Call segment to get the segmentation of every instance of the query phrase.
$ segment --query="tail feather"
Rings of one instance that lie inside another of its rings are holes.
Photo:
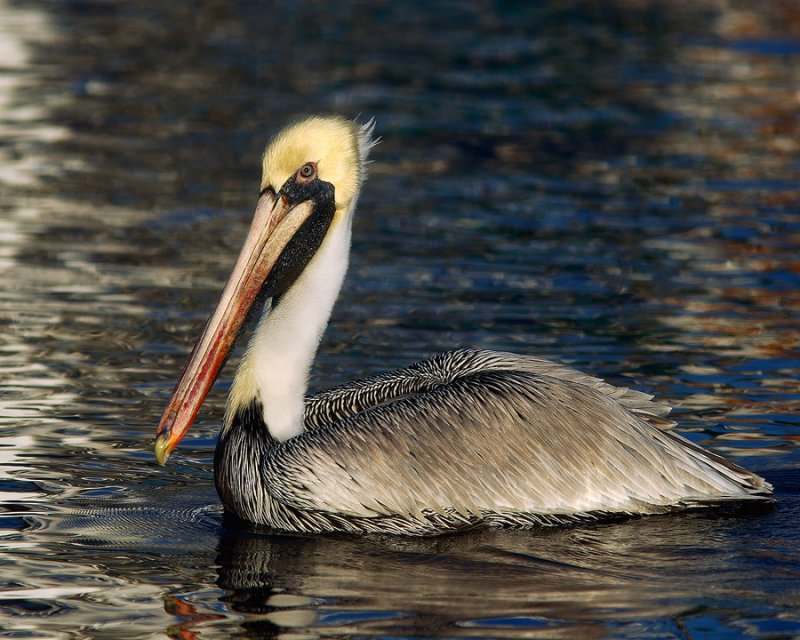
[[[676,440],[696,459],[711,467],[721,475],[741,489],[741,493],[733,493],[728,497],[712,496],[692,498],[698,505],[703,504],[713,503],[719,500],[746,500],[750,499],[772,501],[773,488],[771,484],[761,477],[747,470],[728,459],[707,449],[703,448],[675,432],[668,432],[668,436]]]

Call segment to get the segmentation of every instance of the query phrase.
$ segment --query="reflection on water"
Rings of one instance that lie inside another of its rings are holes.
[[[0,637],[300,637],[368,635],[415,637],[792,637],[800,635],[800,497],[800,390],[800,93],[800,14],[792,1],[749,7],[713,2],[483,4],[284,4],[268,10],[256,3],[89,2],[0,4],[0,596]],[[779,498],[776,513],[692,515],[528,533],[492,532],[421,541],[374,538],[276,536],[234,529],[224,522],[212,487],[211,458],[228,382],[223,378],[169,468],[157,468],[150,454],[153,429],[192,340],[217,296],[239,247],[257,191],[258,155],[267,135],[299,112],[328,111],[376,117],[381,137],[356,223],[351,271],[318,358],[315,389],[407,363],[448,348],[468,345],[535,353],[650,391],[673,402],[689,437],[741,461],[773,482]]]
[[[724,578],[742,570],[747,555],[774,557],[751,520],[735,521],[690,517],[661,521],[658,533],[644,521],[593,528],[532,533],[501,532],[424,541],[402,541],[381,539],[245,537],[238,535],[222,541],[218,558],[219,580],[227,607],[243,616],[243,626],[262,634],[268,627],[314,627],[326,633],[349,634],[361,632],[428,636],[444,629],[460,628],[458,635],[484,637],[489,629],[498,636],[591,637],[600,635],[598,622],[636,634],[646,630],[642,617],[667,627],[691,626],[691,611],[699,603],[729,623],[742,598]],[[771,577],[766,567],[751,579],[771,582],[787,608],[798,605],[798,594],[791,589],[795,576]],[[196,630],[206,625],[211,603],[196,598],[184,624]]]

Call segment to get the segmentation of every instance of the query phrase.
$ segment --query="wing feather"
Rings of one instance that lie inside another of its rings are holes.
[[[305,415],[306,427],[312,429],[327,425],[381,404],[433,389],[461,377],[488,371],[520,371],[539,376],[546,376],[588,387],[605,395],[659,429],[668,431],[677,424],[666,416],[672,411],[670,406],[653,400],[653,396],[636,390],[615,386],[565,365],[541,358],[496,351],[463,349],[444,353],[401,369],[352,382],[323,392],[306,400]]]
[[[327,409],[328,415],[343,415],[340,419],[308,431],[268,452],[265,468],[267,485],[274,498],[291,508],[372,517],[399,515],[419,519],[426,512],[461,514],[464,518],[489,513],[581,514],[597,511],[632,512],[664,511],[665,506],[694,501],[747,495],[758,490],[757,477],[695,446],[687,447],[684,439],[653,427],[632,408],[619,403],[606,389],[565,372],[569,368],[537,362],[514,371],[499,353],[492,366],[446,381],[428,371],[425,384],[413,383],[423,390],[409,393],[410,382],[381,376],[382,383],[403,391],[399,398],[364,407],[366,397],[377,397],[374,380],[362,381],[348,401]],[[431,366],[431,360],[414,367]]]

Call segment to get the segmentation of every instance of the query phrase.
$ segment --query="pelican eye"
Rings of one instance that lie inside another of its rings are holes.
[[[297,173],[297,177],[298,181],[303,182],[308,182],[315,178],[317,173],[317,164],[314,162],[307,162],[299,169]]]

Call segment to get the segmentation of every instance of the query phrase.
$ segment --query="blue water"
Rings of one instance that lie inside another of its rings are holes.
[[[0,638],[460,637],[483,638],[792,638],[800,636],[800,162],[800,12],[792,2],[729,5],[713,2],[428,3],[68,2],[0,3]],[[213,488],[211,458],[234,361],[213,390],[197,423],[165,469],[156,465],[151,454],[153,431],[181,367],[236,258],[258,192],[259,155],[269,135],[300,113],[333,112],[377,121],[378,145],[356,218],[351,269],[314,368],[314,390],[403,365],[449,348],[474,346],[530,353],[563,361],[617,384],[646,390],[673,404],[685,435],[763,475],[776,486],[775,512],[696,514],[530,532],[482,532],[429,540],[271,535],[242,531],[225,523]]]

